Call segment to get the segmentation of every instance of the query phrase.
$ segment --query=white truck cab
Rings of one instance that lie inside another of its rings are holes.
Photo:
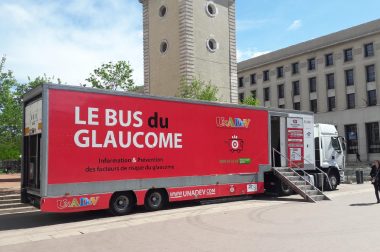
[[[334,180],[338,180],[336,184],[338,184],[344,179],[345,157],[344,150],[345,152],[345,146],[344,139],[338,135],[338,133],[334,125],[328,124],[314,124],[315,153],[316,166],[325,171],[329,175],[331,183],[335,184]]]

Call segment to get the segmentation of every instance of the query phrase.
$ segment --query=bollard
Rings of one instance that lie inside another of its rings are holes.
[[[364,180],[363,175],[363,171],[361,170],[357,170],[356,173],[356,178],[357,184],[363,184]]]

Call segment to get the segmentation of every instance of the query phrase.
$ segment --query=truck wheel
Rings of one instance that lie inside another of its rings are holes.
[[[329,191],[336,190],[338,183],[338,179],[336,173],[332,172],[334,173],[330,173],[328,176],[328,177],[330,181],[330,185],[329,183],[327,183],[327,187]],[[330,186],[331,183],[331,188]]]
[[[111,197],[110,204],[110,210],[112,214],[117,215],[123,215],[127,214],[131,212],[135,206],[136,202],[134,197],[132,193],[116,193]]]
[[[289,186],[282,182],[283,181],[278,180],[277,187],[277,191],[279,195],[284,196],[288,196],[292,194],[293,192],[293,191]]]
[[[145,208],[150,211],[154,211],[159,210],[163,208],[167,202],[167,198],[166,194],[164,190],[151,190],[150,192],[149,190],[145,198]]]

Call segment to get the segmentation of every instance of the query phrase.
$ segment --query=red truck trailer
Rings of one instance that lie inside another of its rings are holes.
[[[264,173],[269,172],[273,166],[281,166],[283,159],[272,155],[274,148],[291,157],[302,166],[314,168],[302,159],[314,159],[313,114],[306,112],[280,110],[170,98],[158,97],[130,93],[62,85],[47,85],[39,86],[24,96],[24,122],[22,184],[22,202],[33,204],[44,212],[72,212],[103,209],[109,209],[115,214],[121,215],[129,212],[137,205],[142,205],[151,210],[158,210],[169,202],[252,194],[264,193]],[[297,152],[302,158],[291,153]]]

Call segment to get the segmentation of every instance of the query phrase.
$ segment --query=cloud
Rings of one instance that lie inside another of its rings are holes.
[[[88,0],[48,1],[4,0],[0,2],[0,33],[3,37],[0,41],[0,55],[7,55],[6,69],[12,69],[18,81],[26,81],[28,76],[34,78],[45,73],[49,76],[54,76],[69,84],[77,85],[84,82],[91,72],[102,64],[111,61],[125,60],[129,62],[134,70],[133,75],[136,84],[143,85],[143,53],[141,4],[136,1],[123,1],[119,0],[99,1]]]
[[[302,21],[298,19],[299,20],[294,20],[291,25],[287,28],[288,31],[292,31],[297,30],[302,27]]]
[[[268,53],[272,51],[259,51],[256,49],[251,50],[253,49],[248,48],[248,49],[242,51],[242,50],[237,49],[237,60],[238,62],[252,58],[260,56]]]

